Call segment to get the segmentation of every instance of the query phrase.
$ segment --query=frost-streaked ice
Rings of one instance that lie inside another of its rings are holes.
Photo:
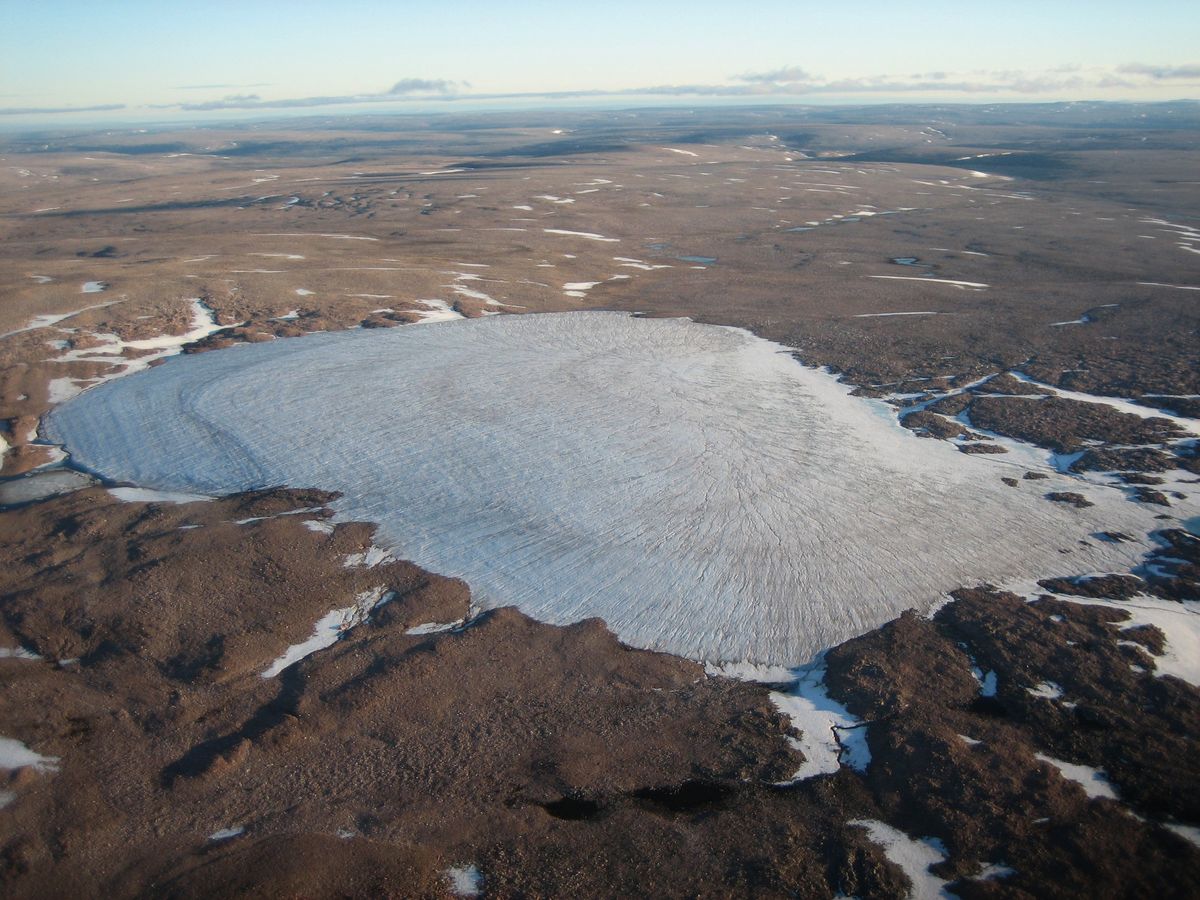
[[[1000,484],[1006,464],[964,455],[948,445],[917,438],[826,374],[800,366],[784,348],[736,329],[591,312],[450,321],[433,328],[370,330],[318,335],[170,359],[165,365],[101,386],[60,407],[47,419],[47,434],[67,446],[76,462],[107,476],[160,490],[216,493],[282,484],[339,490],[338,517],[379,522],[379,544],[434,571],[467,579],[479,606],[516,605],[539,619],[560,624],[600,615],[625,642],[697,658],[791,665],[809,662],[818,651],[884,623],[908,607],[926,608],[963,583],[1108,571],[1137,562],[1145,545],[1079,541],[1097,530],[1144,534],[1155,524],[1150,513],[1111,488],[1089,489],[1096,507],[1076,511]],[[1049,488],[1072,480],[1052,474]]]

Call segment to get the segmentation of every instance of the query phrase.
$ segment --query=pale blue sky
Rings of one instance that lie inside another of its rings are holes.
[[[444,103],[444,96],[596,91],[628,94],[630,102],[663,102],[643,89],[666,86],[687,100],[708,96],[795,102],[851,102],[948,100],[1171,99],[1200,97],[1200,2],[1076,0],[977,2],[784,2],[520,2],[336,2],[117,0],[110,2],[0,0],[0,108],[11,117],[14,110],[123,105],[107,115],[124,118],[200,117],[195,105],[241,109],[314,108],[309,97],[332,97],[342,106],[357,98],[380,109]],[[422,85],[384,103],[380,96],[404,79],[447,83]]]

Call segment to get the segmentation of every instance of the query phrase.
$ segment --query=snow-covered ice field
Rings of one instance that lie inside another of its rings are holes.
[[[731,328],[592,312],[463,320],[422,327],[332,333],[170,359],[166,364],[95,388],[53,411],[46,423],[47,436],[64,443],[78,465],[155,490],[215,493],[282,484],[339,490],[338,518],[379,522],[377,543],[436,572],[466,578],[478,606],[515,605],[541,620],[562,624],[600,615],[625,642],[707,660],[795,665],[912,607],[926,610],[957,585],[1114,570],[1136,562],[1148,545],[1088,540],[1090,534],[1111,528],[1142,536],[1154,527],[1153,512],[1104,486],[1087,485],[1094,508],[1080,510],[1045,501],[1041,493],[1079,485],[1058,473],[1026,490],[1004,486],[998,478],[1023,471],[1012,462],[968,456],[941,442],[918,438],[826,374],[800,365],[786,348]]]

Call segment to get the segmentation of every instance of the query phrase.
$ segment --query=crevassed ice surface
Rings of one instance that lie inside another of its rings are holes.
[[[735,329],[603,312],[497,317],[408,328],[324,334],[185,357],[94,389],[55,410],[47,432],[67,446],[78,463],[113,478],[160,490],[217,493],[282,484],[340,490],[339,516],[380,523],[378,542],[434,571],[467,579],[480,606],[516,605],[541,620],[562,624],[598,615],[626,642],[704,659],[794,664],[913,607],[928,609],[943,592],[965,583],[1092,571],[1132,560],[1144,547],[1077,543],[1098,528],[1136,527],[1150,516],[1110,491],[1090,510],[1067,509],[1040,498],[1056,481],[1015,489],[1000,485],[999,476],[1021,471],[966,456],[940,442],[919,439],[825,374],[801,366],[783,347]]]

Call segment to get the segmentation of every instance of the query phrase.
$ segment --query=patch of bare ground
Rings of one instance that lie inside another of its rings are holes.
[[[1069,464],[1071,472],[1118,471],[1144,473],[1189,467],[1193,450],[1185,441],[1191,435],[1170,418],[1146,417],[1118,410],[1102,402],[1089,402],[1055,396],[1054,390],[1018,379],[1008,371],[959,391],[922,387],[917,383],[898,386],[901,392],[907,387],[919,388],[924,392],[906,403],[919,406],[912,411],[899,410],[900,424],[920,435],[946,440],[987,438],[971,431],[968,425],[990,434],[1009,437],[1062,454],[1082,454]],[[1004,447],[979,443],[958,445],[965,452],[1004,452]]]
[[[0,878],[7,896],[444,895],[449,868],[473,863],[489,895],[711,894],[746,896],[906,896],[908,879],[852,821],[872,818],[945,843],[949,856],[936,873],[965,891],[1102,890],[1132,847],[1140,865],[1121,875],[1133,895],[1200,888],[1200,852],[1154,821],[1200,821],[1187,748],[1200,714],[1200,692],[1181,682],[1132,672],[1131,660],[1152,672],[1162,635],[1117,631],[1122,611],[966,590],[932,622],[910,615],[828,653],[828,689],[867,722],[871,765],[782,786],[801,760],[763,686],[707,676],[695,662],[621,646],[598,620],[553,628],[506,608],[472,618],[466,586],[402,562],[362,560],[373,530],[364,524],[330,524],[320,491],[276,490],[190,504],[118,502],[102,489],[90,489],[0,513],[4,642],[42,657],[1,659],[0,708],[6,735],[57,761],[56,770],[11,772]],[[260,673],[324,614],[380,589],[395,594],[331,644],[267,679]],[[1034,756],[1036,752],[1103,768],[1143,822],[1110,800],[1093,800]],[[997,860],[1016,870],[1002,882],[975,884],[970,877]],[[1074,707],[1034,698],[1026,688],[1056,681]],[[997,673],[999,693],[982,701],[971,665]]]
[[[1149,674],[1162,637],[1153,629],[1118,631],[1127,614],[1116,608],[1079,606],[1047,597],[1035,602],[990,590],[963,590],[930,621],[909,614],[879,630],[829,651],[827,681],[833,694],[868,721],[872,763],[865,780],[889,820],[909,834],[933,834],[945,842],[949,860],[933,868],[958,896],[1081,896],[1106,892],[1116,883],[1132,897],[1157,890],[1141,882],[1143,861],[1163,879],[1162,889],[1181,896],[1197,888],[1196,849],[1129,813],[1160,820],[1175,816],[1193,822],[1200,813],[1191,737],[1200,725],[1200,691],[1182,682]],[[1120,800],[1092,799],[1036,754],[1103,770]],[[972,882],[976,862],[1001,862],[1015,872],[997,882]],[[986,696],[970,667],[995,679],[995,695]]]
[[[1048,500],[1055,502],[1068,504],[1078,508],[1086,508],[1095,505],[1083,495],[1077,492],[1050,492],[1045,495]]]
[[[1051,449],[1060,453],[1072,453],[1084,448],[1084,441],[1095,440],[1123,444],[1140,444],[1159,443],[1187,436],[1168,419],[1144,418],[1128,413],[1122,413],[1102,404],[1083,402],[1055,397],[1036,399],[982,396],[973,400],[967,411],[972,423],[981,428]]]
[[[1039,582],[1042,587],[1060,594],[1127,601],[1142,593],[1177,601],[1200,601],[1200,538],[1183,529],[1171,528],[1153,533],[1160,545],[1156,551],[1150,554],[1138,574],[1111,574],[1045,579]]]
[[[799,761],[784,739],[786,727],[760,687],[708,678],[696,663],[622,647],[597,620],[562,629],[541,625],[512,610],[498,610],[442,632],[416,626],[460,622],[470,616],[467,586],[399,562],[346,566],[347,557],[369,548],[372,528],[354,523],[327,527],[319,491],[275,491],[192,504],[120,503],[98,488],[5,512],[3,551],[14,563],[3,576],[5,642],[39,654],[42,660],[6,659],[2,698],[6,733],[61,761],[57,773],[15,775],[3,874],[13,896],[44,895],[89,882],[136,894],[164,877],[219,885],[222,853],[281,860],[278,887],[288,884],[302,846],[331,845],[329,864],[304,873],[305,885],[379,852],[379,841],[399,851],[375,885],[404,877],[396,896],[437,877],[462,854],[498,853],[490,877],[501,878],[501,859],[556,840],[584,871],[592,840],[571,831],[570,799],[586,795],[602,808],[610,838],[630,827],[648,847],[675,818],[673,807],[741,793],[786,777]],[[319,617],[365,592],[396,594],[334,645],[267,679],[260,675],[289,645],[307,639]],[[248,831],[227,847],[207,835],[238,826]],[[554,874],[514,866],[513,886]]]

